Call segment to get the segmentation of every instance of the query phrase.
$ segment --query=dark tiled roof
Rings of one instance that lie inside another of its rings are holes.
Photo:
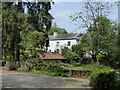
[[[65,59],[62,55],[58,53],[48,52],[41,52],[37,50],[38,55],[43,59],[52,60],[50,59],[54,60],[52,59],[59,60]]]
[[[68,34],[57,34],[56,36],[52,35],[49,35],[49,39],[52,40],[66,40],[75,39],[79,36],[81,36],[81,34],[75,33],[70,33]]]

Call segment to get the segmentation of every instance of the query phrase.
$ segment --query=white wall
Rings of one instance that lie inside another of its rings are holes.
[[[55,52],[56,48],[57,49],[61,50],[62,47],[67,46],[69,48],[71,48],[71,46],[77,44],[77,41],[75,40],[52,40],[54,41],[49,41],[49,43],[50,47],[48,47],[48,51]],[[68,41],[72,42],[71,43],[70,46],[68,46]],[[56,44],[57,46],[57,42],[59,42],[59,46],[57,48]]]

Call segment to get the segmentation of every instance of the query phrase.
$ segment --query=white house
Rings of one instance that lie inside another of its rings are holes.
[[[62,34],[58,34],[55,32],[54,31],[54,35],[50,35],[49,38],[49,44],[48,51],[53,52],[57,52],[55,51],[61,52],[61,48],[65,46],[68,46],[66,47],[71,48],[72,45],[78,44],[79,43],[75,40],[81,36],[81,34],[76,33]]]

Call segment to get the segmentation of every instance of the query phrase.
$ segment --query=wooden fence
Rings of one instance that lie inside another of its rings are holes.
[[[70,74],[71,72],[71,77],[81,78],[86,77],[90,75],[91,71],[87,71],[75,70],[71,70]]]

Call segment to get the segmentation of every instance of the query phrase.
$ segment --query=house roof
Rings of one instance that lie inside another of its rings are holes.
[[[65,59],[62,55],[58,53],[48,52],[41,52],[37,50],[38,54],[42,59],[46,59],[50,60],[51,59],[56,59],[54,60],[58,59],[56,60],[61,59],[59,60],[64,59]]]
[[[75,33],[70,33],[68,34],[58,34],[54,36],[55,35],[49,35],[49,39],[52,40],[64,40],[77,39],[78,36],[81,36],[81,34]]]

